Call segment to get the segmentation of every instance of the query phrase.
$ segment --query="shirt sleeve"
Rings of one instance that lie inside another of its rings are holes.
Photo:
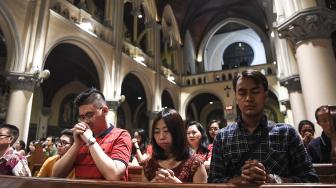
[[[227,171],[228,166],[227,165],[225,162],[226,159],[224,157],[224,144],[223,133],[221,132],[217,134],[214,141],[212,151],[212,156],[210,166],[208,181],[210,183],[226,183],[231,177],[228,176]]]
[[[15,160],[17,160],[16,163],[16,164],[12,169],[12,171],[13,175],[18,176],[31,176],[31,174],[30,169],[29,169],[27,160],[24,158],[17,157]]]
[[[132,145],[131,140],[131,138],[128,132],[123,130],[120,135],[116,139],[110,157],[115,160],[118,160],[122,162],[127,166],[130,159]]]
[[[298,134],[295,130],[294,128],[290,128],[289,133],[289,166],[291,174],[292,175],[288,177],[290,182],[297,183],[306,183],[319,182],[319,179],[313,167],[312,163],[308,154],[301,139]]]

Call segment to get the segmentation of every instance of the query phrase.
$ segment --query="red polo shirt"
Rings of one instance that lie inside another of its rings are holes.
[[[98,137],[96,139],[97,142],[103,150],[110,158],[114,160],[118,160],[122,162],[127,166],[130,158],[131,150],[131,146],[132,146],[130,134],[125,130],[117,128],[113,128],[113,125],[105,131]],[[96,166],[89,152],[88,146],[84,145],[80,149],[78,154],[74,165],[76,178],[85,179],[105,179]],[[125,173],[121,180],[127,181],[128,176],[128,172],[126,168]]]

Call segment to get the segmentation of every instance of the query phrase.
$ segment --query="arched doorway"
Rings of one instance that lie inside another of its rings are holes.
[[[161,97],[161,106],[164,108],[171,108],[176,109],[174,105],[174,104],[173,100],[171,96],[167,90],[164,90]]]
[[[125,101],[122,106],[118,110],[118,127],[126,128],[130,131],[136,128],[143,128],[148,135],[148,128],[149,120],[147,112],[147,99],[146,93],[142,84],[138,77],[133,74],[128,74],[124,79],[122,84],[121,93],[123,95],[125,95]],[[125,113],[126,109],[128,109],[128,113]],[[130,125],[128,123],[129,121]]]
[[[43,116],[48,118],[47,124],[41,124],[39,118],[33,117],[31,119],[31,124],[29,133],[29,137],[33,138],[38,131],[38,136],[44,135],[47,136],[58,136],[61,130],[67,128],[71,128],[77,121],[77,109],[74,109],[73,101],[77,94],[87,88],[93,87],[99,90],[100,88],[100,83],[98,73],[93,61],[84,50],[75,45],[67,43],[61,43],[51,50],[45,61],[44,68],[49,70],[51,74],[49,78],[43,82],[41,86],[42,90],[41,103]],[[35,114],[39,114],[39,109],[33,109],[32,115]],[[41,127],[45,126],[46,132],[41,132]],[[33,107],[36,100],[34,96]]]
[[[7,83],[6,84],[6,79],[4,75],[6,64],[7,58],[7,54],[6,41],[3,33],[0,27],[0,123],[4,122],[6,117],[8,105],[9,89]]]
[[[223,106],[219,98],[216,96],[210,93],[201,93],[196,96],[188,103],[186,111],[186,120],[189,121],[196,121],[200,122],[203,126],[206,126],[211,120],[215,119],[219,120],[223,120],[225,119],[224,115]]]

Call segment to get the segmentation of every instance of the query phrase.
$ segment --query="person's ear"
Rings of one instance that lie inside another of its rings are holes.
[[[107,106],[104,106],[102,109],[103,113],[106,114],[110,111],[109,110]]]

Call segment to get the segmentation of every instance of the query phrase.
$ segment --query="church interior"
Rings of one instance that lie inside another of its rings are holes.
[[[73,101],[76,95],[87,88],[94,87],[103,92],[109,104],[111,121],[114,125],[131,131],[138,127],[148,131],[155,113],[166,107],[177,109],[183,118],[188,121],[195,120],[205,125],[213,119],[226,119],[228,123],[235,121],[237,110],[234,91],[232,89],[232,79],[237,73],[250,68],[259,70],[268,78],[269,90],[265,111],[269,120],[288,123],[296,127],[301,120],[306,119],[316,123],[314,113],[316,108],[322,105],[336,105],[336,64],[335,60],[336,34],[336,1],[330,0],[143,0],[0,0],[0,121],[17,125],[21,131],[20,138],[26,141],[52,135],[57,136],[62,129],[72,127],[77,121],[77,112],[73,105]],[[317,126],[317,136],[322,130]]]

